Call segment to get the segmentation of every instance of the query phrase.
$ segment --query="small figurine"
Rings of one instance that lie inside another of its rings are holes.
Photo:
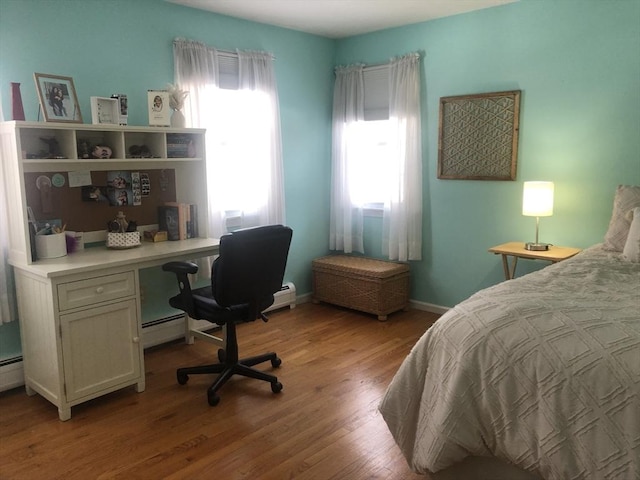
[[[86,159],[90,158],[89,151],[89,143],[85,140],[79,140],[78,143],[77,147],[78,157],[80,159]]]
[[[47,158],[51,158],[54,159],[58,158],[62,158],[59,144],[55,137],[47,138],[40,137],[41,141],[48,145],[48,154]]]
[[[108,222],[108,231],[112,233],[123,233],[128,231],[128,226],[129,222],[127,222],[125,214],[121,211],[119,211],[116,216],[116,219]]]
[[[111,158],[112,154],[112,151],[110,147],[106,146],[104,146],[96,145],[92,147],[91,152],[91,158],[107,159]]]
[[[129,149],[129,153],[132,158],[151,158],[152,156],[149,147],[145,145],[132,145]]]

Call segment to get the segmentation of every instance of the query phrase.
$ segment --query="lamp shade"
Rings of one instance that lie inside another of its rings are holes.
[[[524,182],[523,194],[522,213],[525,216],[533,216],[540,217],[553,215],[553,208],[554,186],[553,182],[534,181]]]

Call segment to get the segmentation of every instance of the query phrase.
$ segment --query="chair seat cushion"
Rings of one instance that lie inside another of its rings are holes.
[[[235,322],[237,323],[247,321],[249,306],[248,304],[237,305],[230,307],[222,307],[213,299],[211,286],[208,286],[192,290],[195,312],[194,319],[203,319],[221,325],[230,322]],[[187,310],[182,301],[181,294],[170,298],[169,303],[172,307],[181,310]]]

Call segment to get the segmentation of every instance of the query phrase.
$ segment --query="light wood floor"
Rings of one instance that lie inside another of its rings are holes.
[[[0,394],[0,480],[67,479],[217,479],[294,479],[341,480],[376,479],[393,480],[426,478],[411,473],[376,408],[391,378],[416,340],[437,319],[437,315],[415,310],[392,314],[387,322],[380,322],[373,316],[321,304],[309,303],[271,313],[269,323],[257,322],[241,325],[238,330],[241,357],[275,350],[284,362],[275,370],[285,389],[279,394],[273,394],[268,383],[234,376],[220,391],[221,402],[215,407],[208,406],[205,392],[213,377],[192,375],[186,386],[176,384],[175,368],[211,362],[216,348],[200,340],[191,346],[176,342],[145,351],[146,391],[139,394],[130,387],[72,408],[72,420],[59,422],[56,407],[38,395],[29,398],[22,387]],[[259,368],[272,370],[268,362]]]

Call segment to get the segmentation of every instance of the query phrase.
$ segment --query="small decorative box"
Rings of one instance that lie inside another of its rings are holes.
[[[140,234],[137,230],[133,232],[115,233],[111,232],[107,233],[107,237],[106,246],[113,249],[124,249],[136,247],[141,245]]]
[[[167,241],[168,237],[168,235],[166,231],[158,231],[152,230],[154,231],[145,231],[144,234],[144,239],[153,242],[158,242]]]

